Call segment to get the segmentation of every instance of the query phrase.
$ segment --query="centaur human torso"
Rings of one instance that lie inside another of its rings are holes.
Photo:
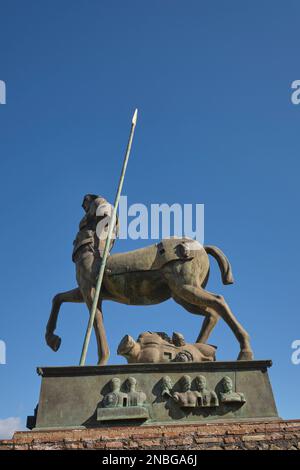
[[[254,357],[250,345],[249,336],[237,320],[222,296],[211,293],[205,290],[209,274],[209,253],[217,260],[224,284],[232,284],[233,280],[230,263],[221,250],[213,246],[203,246],[196,241],[188,238],[170,238],[144,248],[124,253],[113,254],[108,257],[94,323],[98,349],[98,364],[105,364],[110,356],[103,322],[102,301],[108,300],[131,305],[151,305],[160,303],[171,298],[190,313],[205,316],[204,321],[196,342],[206,343],[211,332],[220,317],[227,323],[235,335],[240,345],[239,360],[249,360]],[[95,195],[86,195],[83,202],[85,214],[79,225],[79,231],[75,239],[72,258],[75,264],[78,287],[72,290],[57,294],[53,299],[52,308],[46,331],[46,343],[56,352],[62,340],[54,333],[61,304],[65,302],[85,302],[90,312],[92,305],[97,277],[99,273],[102,253],[105,245],[105,235],[107,228],[106,218],[110,215],[110,205],[103,197]],[[115,235],[118,231],[118,221],[115,228]],[[112,240],[110,250],[113,246],[114,240]],[[99,234],[99,225],[102,229]]]

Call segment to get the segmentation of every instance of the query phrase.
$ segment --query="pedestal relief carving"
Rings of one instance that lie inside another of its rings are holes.
[[[195,382],[196,390],[195,394],[197,395],[197,406],[200,407],[215,407],[219,406],[219,401],[216,392],[207,388],[207,382],[206,378],[202,375],[196,377]]]
[[[233,389],[233,384],[231,379],[229,376],[225,376],[222,380],[221,383],[223,391],[221,392],[220,393],[220,401],[223,403],[245,403],[246,401],[244,394],[240,392],[234,392]]]
[[[97,409],[97,421],[112,421],[116,420],[120,421],[125,420],[140,420],[144,421],[149,418],[149,413],[145,404],[147,396],[144,392],[136,390],[137,380],[133,377],[129,377],[123,384],[124,391],[121,390],[121,380],[115,376],[108,384],[110,390],[104,397],[101,404]]]
[[[170,377],[168,376],[163,377],[161,381],[161,398],[166,399],[171,398],[181,408],[207,408],[219,406],[219,401],[216,392],[207,388],[207,383],[206,379],[203,375],[197,376],[193,381],[189,375],[183,375],[179,382],[179,390],[175,391],[173,383]]]
[[[121,386],[121,382],[119,378],[113,378],[110,382],[110,387],[111,391],[108,394],[104,396],[103,403],[103,407],[106,408],[122,407],[127,405],[127,394],[120,391]]]
[[[165,400],[172,399],[179,407],[183,409],[216,408],[220,406],[220,403],[228,404],[239,403],[244,404],[246,401],[244,394],[233,390],[233,384],[231,378],[227,376],[223,377],[220,383],[222,391],[219,392],[219,397],[215,390],[210,389],[207,385],[207,378],[203,375],[199,375],[193,379],[188,375],[183,375],[175,387],[172,380],[169,376],[165,376],[161,379],[160,392],[161,398]]]

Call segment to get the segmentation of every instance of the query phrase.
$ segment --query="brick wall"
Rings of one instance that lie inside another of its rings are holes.
[[[253,449],[274,450],[300,450],[300,420],[276,421],[238,423],[238,422],[214,424],[155,426],[139,427],[135,426],[129,427],[118,427],[78,430],[69,430],[34,432],[16,432],[12,440],[0,440],[0,450],[25,450],[32,449],[36,450],[79,449],[103,449],[107,450],[120,449],[130,449],[153,450],[157,449],[178,450],[227,450],[249,450]]]

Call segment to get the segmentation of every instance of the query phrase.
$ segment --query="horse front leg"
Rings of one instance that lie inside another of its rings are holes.
[[[104,325],[102,309],[102,305],[100,304],[96,312],[94,324],[94,329],[97,343],[98,355],[98,361],[97,365],[105,365],[109,358],[110,353],[106,336]]]
[[[102,300],[100,297],[97,307],[93,326],[96,338],[98,354],[98,360],[97,365],[105,365],[109,358],[110,353],[106,335],[103,318],[102,309]],[[89,310],[89,314],[91,313],[95,291],[93,287],[92,289],[83,289],[83,295],[86,303]]]
[[[52,307],[49,319],[47,324],[46,329],[45,337],[47,345],[55,352],[59,349],[61,342],[61,338],[54,334],[57,324],[57,320],[61,305],[66,302],[75,303],[83,303],[84,301],[81,293],[79,287],[68,291],[56,294],[53,298],[52,303]]]

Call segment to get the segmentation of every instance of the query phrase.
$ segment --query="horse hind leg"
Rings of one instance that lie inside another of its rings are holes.
[[[240,345],[240,352],[237,360],[253,360],[253,353],[250,344],[250,339],[248,334],[234,316],[223,297],[206,291],[200,287],[196,287],[192,285],[169,284],[175,296],[180,298],[187,302],[197,306],[203,309],[210,308],[228,324],[236,337]]]
[[[56,352],[59,348],[61,344],[61,338],[54,334],[57,324],[57,320],[61,305],[66,302],[77,303],[83,303],[84,301],[79,287],[71,290],[56,294],[53,298],[52,303],[52,307],[49,319],[46,328],[46,332],[45,337],[47,345],[54,351]]]
[[[205,316],[200,332],[196,341],[196,343],[206,343],[212,331],[216,325],[219,319],[219,317],[214,310],[208,307],[204,308],[201,308],[195,305],[186,302],[182,300],[175,297],[174,300],[189,312],[193,314]]]
[[[219,317],[212,309],[208,308],[206,310],[206,315],[203,322],[200,332],[196,340],[196,343],[206,343],[212,331],[216,325],[219,319]]]

